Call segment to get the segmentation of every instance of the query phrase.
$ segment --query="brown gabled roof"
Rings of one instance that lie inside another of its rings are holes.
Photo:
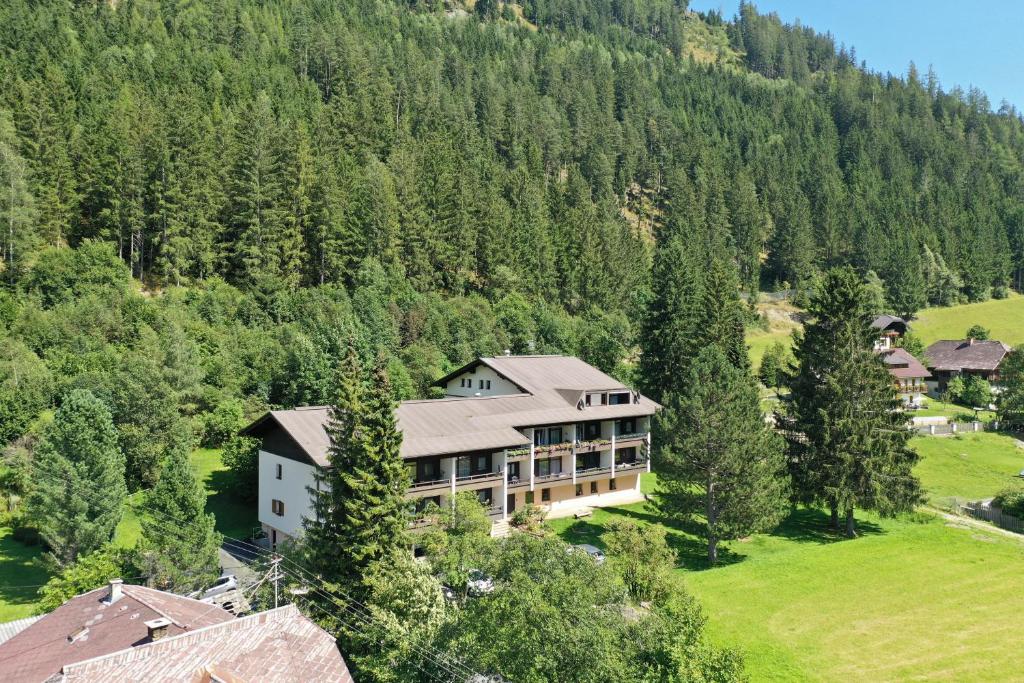
[[[42,617],[0,645],[0,680],[33,682],[44,681],[60,671],[66,665],[150,642],[146,621],[162,618],[170,620],[167,634],[178,634],[235,619],[233,615],[218,607],[192,599],[139,586],[125,585],[121,588],[122,596],[112,604],[108,602],[110,588],[100,588],[72,598],[52,612]]]
[[[352,683],[352,678],[332,636],[300,613],[293,604],[255,614],[66,666],[61,683],[105,683],[109,681],[157,683],[209,680],[203,674],[214,673],[220,680],[270,683],[312,682]]]
[[[898,347],[880,352],[891,376],[901,379],[923,379],[931,376],[924,365],[905,349]]]
[[[653,414],[660,406],[650,399],[639,395],[636,401],[618,405],[593,405],[581,411],[577,406],[586,391],[629,391],[623,384],[577,358],[565,356],[503,356],[478,360],[522,389],[524,393],[499,396],[473,397],[456,397],[401,402],[395,412],[402,437],[401,455],[405,458],[452,454],[480,450],[496,450],[526,446],[530,442],[517,428],[592,420],[615,419]],[[274,421],[319,465],[326,466],[329,439],[325,430],[329,409],[325,407],[306,407],[293,410],[272,411],[245,429],[243,433],[256,434],[267,428],[268,419]]]
[[[944,340],[935,342],[926,349],[925,358],[929,369],[943,371],[995,371],[1011,348],[1000,341],[966,339],[968,340]]]

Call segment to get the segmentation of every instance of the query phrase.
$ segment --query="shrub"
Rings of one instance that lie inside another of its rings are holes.
[[[992,501],[993,506],[1000,508],[1005,513],[1023,519],[1024,519],[1024,487],[1018,486],[1005,489],[999,492]]]
[[[546,510],[532,504],[529,504],[524,507],[514,512],[511,519],[511,525],[517,528],[532,531],[538,529],[543,522],[546,515]]]

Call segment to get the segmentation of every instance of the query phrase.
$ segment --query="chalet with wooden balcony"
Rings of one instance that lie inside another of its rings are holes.
[[[407,493],[411,506],[421,511],[431,503],[445,505],[457,491],[474,491],[495,520],[504,520],[527,504],[543,506],[554,516],[571,514],[582,508],[640,501],[640,474],[649,470],[651,418],[660,405],[577,358],[565,356],[503,356],[479,358],[436,382],[445,392],[445,398],[402,402],[395,413],[403,439],[400,453],[410,469],[412,484]],[[328,467],[327,407],[306,407],[270,412],[242,432],[263,440],[259,456],[259,518],[272,543],[301,534],[303,518],[312,514],[309,488],[315,488],[315,468]]]

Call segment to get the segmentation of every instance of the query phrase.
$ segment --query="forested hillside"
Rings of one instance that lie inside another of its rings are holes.
[[[473,355],[503,350],[576,353],[612,371],[634,348],[654,272],[666,277],[672,253],[653,269],[664,236],[720,268],[694,268],[687,278],[755,290],[783,285],[806,289],[826,266],[848,262],[883,278],[892,310],[907,314],[926,304],[1002,295],[1020,282],[1024,261],[1024,126],[1014,109],[992,110],[982,93],[943,92],[933,76],[888,77],[868,72],[830,38],[743,7],[737,22],[689,13],[682,0],[526,0],[521,4],[362,0],[131,0],[84,2],[10,0],[0,6],[0,205],[3,266],[0,302],[0,442],[12,442],[74,386],[92,389],[112,407],[133,489],[150,482],[170,424],[185,418],[212,444],[260,406],[327,402],[332,372],[350,339],[366,357],[385,353],[401,397],[423,395],[430,380]]]

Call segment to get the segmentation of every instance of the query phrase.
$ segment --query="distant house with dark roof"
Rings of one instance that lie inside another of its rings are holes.
[[[930,345],[925,352],[925,360],[932,377],[928,383],[930,392],[937,395],[945,392],[950,380],[958,376],[976,376],[981,377],[993,383],[998,383],[999,377],[998,370],[1005,356],[1011,351],[1011,347],[999,341],[968,339],[964,340],[941,340]]]
[[[903,319],[899,317],[887,314],[878,316],[873,320],[871,324],[879,333],[879,337],[875,344],[875,350],[880,351],[889,349],[895,346],[895,340],[905,335],[909,327],[908,323]]]
[[[118,578],[105,587],[74,597],[50,613],[15,626],[16,633],[0,645],[0,680],[30,683],[176,683],[180,681],[200,683],[288,683],[295,681],[352,683],[352,679],[333,637],[291,605],[238,618],[218,606],[141,586],[123,585]]]
[[[410,471],[412,484],[407,493],[411,505],[420,510],[430,503],[442,504],[460,491],[472,491],[487,508],[499,534],[511,513],[529,504],[545,508],[553,515],[568,514],[585,507],[622,504],[642,500],[639,474],[649,471],[650,421],[659,404],[579,359],[566,356],[503,356],[478,358],[434,383],[445,390],[446,398],[400,402],[395,415],[402,435],[401,455]],[[328,467],[327,406],[270,411],[242,432],[260,439],[258,517],[272,544],[302,534],[303,520],[313,515],[310,490],[315,490],[317,468]]]

